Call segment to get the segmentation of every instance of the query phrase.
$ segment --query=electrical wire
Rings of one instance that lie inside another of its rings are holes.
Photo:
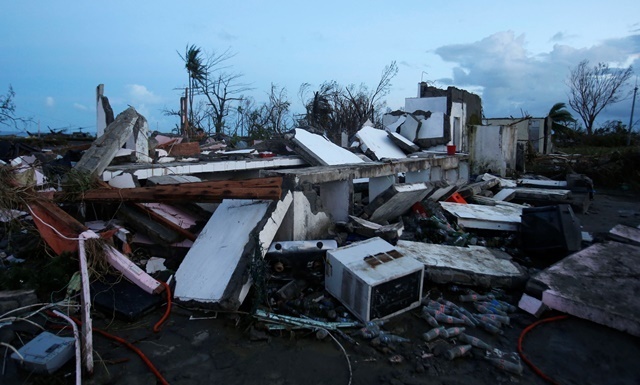
[[[131,350],[139,356],[145,364],[152,372],[158,380],[162,385],[169,385],[169,384],[159,371],[140,349],[131,343],[124,339],[97,328],[93,328],[94,331],[109,339],[116,341],[125,346]],[[76,318],[69,316],[77,325],[81,326],[82,322]]]
[[[167,307],[163,316],[154,326],[152,330],[156,333],[160,331],[162,325],[168,318],[170,314],[172,305],[171,294],[171,290],[169,286],[166,282],[160,282],[164,287],[166,291],[167,295]]]
[[[521,333],[519,337],[517,346],[518,352],[525,363],[539,376],[550,383],[556,385],[560,384],[554,380],[543,372],[528,359],[524,353],[523,348],[523,344],[524,338],[527,333],[539,325],[546,323],[562,320],[568,319],[570,317],[567,315],[562,315],[558,316],[552,317],[537,321],[524,329]]]

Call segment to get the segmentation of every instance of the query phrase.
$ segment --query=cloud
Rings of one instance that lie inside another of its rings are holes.
[[[544,116],[555,102],[567,102],[567,93],[566,80],[570,69],[586,58],[593,64],[600,62],[628,64],[630,57],[637,64],[639,59],[635,58],[640,51],[640,34],[614,39],[609,39],[587,48],[577,48],[564,44],[555,44],[550,52],[534,54],[527,50],[525,35],[516,35],[512,30],[493,34],[473,43],[448,45],[439,47],[435,51],[445,62],[454,63],[451,79],[439,79],[440,82],[464,88],[480,90],[486,117],[519,116],[521,110],[535,116]],[[567,37],[563,33],[557,37]]]
[[[45,99],[45,105],[48,107],[54,107],[55,105],[55,101],[53,97],[49,96],[48,95]]]
[[[233,41],[238,39],[238,36],[232,34],[227,31],[224,30],[220,30],[217,35],[218,35],[219,38],[226,41]]]
[[[573,34],[569,34],[565,32],[561,31],[559,31],[550,38],[549,41],[552,42],[558,43],[564,41],[577,37],[577,35]]]
[[[88,111],[89,109],[88,107],[79,103],[74,103],[73,106],[75,109],[84,111]]]
[[[162,98],[149,90],[143,85],[134,84],[130,84],[125,86],[127,90],[129,98],[131,99],[132,104],[157,104],[162,102]]]

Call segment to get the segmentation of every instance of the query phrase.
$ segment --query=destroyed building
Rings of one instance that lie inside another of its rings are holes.
[[[394,366],[408,360],[424,371],[429,359],[447,361],[477,357],[501,370],[520,377],[525,369],[513,346],[506,344],[504,334],[513,337],[512,317],[532,323],[527,314],[541,315],[547,307],[639,336],[638,301],[606,302],[605,291],[623,299],[627,290],[638,290],[637,228],[621,226],[611,233],[617,239],[591,245],[575,215],[588,209],[594,187],[588,178],[574,174],[561,181],[530,176],[514,180],[502,178],[515,164],[517,130],[514,125],[499,123],[497,131],[478,124],[482,113],[478,96],[453,88],[441,91],[421,83],[418,98],[407,98],[405,112],[385,115],[385,130],[363,125],[348,150],[302,128],[295,128],[271,148],[235,149],[223,141],[192,142],[180,137],[157,134],[150,138],[146,119],[132,107],[110,119],[108,102],[98,87],[98,126],[105,130],[71,169],[99,180],[75,193],[66,190],[71,173],[59,178],[53,190],[36,157],[22,155],[11,160],[9,182],[31,187],[19,212],[8,211],[11,219],[31,221],[54,254],[77,253],[82,283],[77,284],[80,293],[64,300],[78,300],[82,316],[81,351],[75,361],[93,372],[92,311],[110,312],[130,321],[160,308],[166,295],[166,314],[153,328],[156,333],[169,316],[173,300],[185,311],[195,309],[234,314],[240,310],[253,319],[252,335],[311,329],[318,340],[332,332],[354,349],[364,341]],[[44,369],[19,359],[23,351],[48,343],[67,347],[56,359],[72,360],[74,339],[56,340],[47,335],[19,348],[10,358],[26,370]],[[99,255],[123,278],[116,283],[97,280],[86,265]],[[403,315],[419,332],[388,326]],[[177,380],[181,367],[168,365],[153,372],[163,372]],[[28,305],[13,297],[0,315]],[[611,275],[629,277],[607,291]],[[482,141],[499,142],[503,152],[489,146],[481,153]],[[616,261],[615,267],[597,258],[607,253]],[[123,295],[116,290],[122,285],[131,285]],[[479,165],[484,156],[496,163]],[[43,368],[51,374],[60,366]],[[110,291],[100,299],[95,293]],[[496,139],[504,136],[508,146]],[[586,280],[592,290],[583,290]]]

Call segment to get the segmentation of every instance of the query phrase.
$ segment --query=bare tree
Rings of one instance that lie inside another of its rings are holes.
[[[31,119],[25,118],[15,117],[15,111],[16,107],[14,102],[15,92],[10,84],[8,90],[5,95],[0,95],[0,124],[8,126],[15,128],[18,128],[18,123],[22,123],[25,124],[31,121]]]
[[[584,123],[586,128],[587,134],[591,135],[593,132],[593,126],[596,118],[601,111],[606,107],[611,104],[617,103],[625,97],[623,87],[633,73],[631,66],[626,69],[618,68],[610,68],[608,64],[604,63],[600,63],[590,68],[588,60],[584,60],[572,69],[568,80],[569,92],[569,104],[574,111],[576,111]]]
[[[338,143],[343,132],[350,136],[354,134],[369,119],[375,124],[380,122],[385,103],[381,99],[389,93],[391,81],[398,71],[397,63],[393,62],[384,68],[381,77],[375,89],[371,90],[364,84],[357,86],[352,84],[344,88],[334,81],[324,82],[317,91],[310,93],[310,85],[306,83],[301,86],[299,95],[306,108],[306,113],[300,124],[323,130],[331,140]]]
[[[242,101],[241,108],[241,115],[240,119],[242,126],[242,131],[247,133],[248,136],[254,139],[267,139],[280,136],[292,128],[292,121],[289,108],[291,104],[287,97],[286,88],[281,88],[272,83],[268,97],[268,101],[256,107],[253,100],[249,98]]]

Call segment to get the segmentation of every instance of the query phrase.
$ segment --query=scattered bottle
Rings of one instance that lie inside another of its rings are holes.
[[[380,345],[386,345],[394,343],[399,343],[410,342],[410,340],[406,338],[391,334],[382,333],[377,337],[372,340],[372,344],[375,346]]]
[[[446,329],[443,334],[444,339],[445,338],[449,338],[454,337],[459,335],[465,331],[465,328],[463,327],[454,327],[452,328]]]
[[[426,309],[426,307],[423,307],[421,316],[424,318],[431,327],[437,327],[439,326],[438,322]]]
[[[470,345],[461,345],[453,348],[445,352],[446,357],[450,360],[452,360],[455,358],[460,357],[466,354],[471,350],[472,346]]]
[[[451,316],[441,313],[436,313],[435,318],[438,322],[441,322],[449,324],[457,324],[461,325],[466,323],[462,319]]]
[[[514,374],[521,375],[523,371],[523,367],[520,362],[516,363],[499,358],[485,358],[489,361],[495,366],[499,368]]]
[[[502,334],[502,333],[501,329],[488,322],[484,321],[480,321],[479,326],[480,326],[485,330],[492,334]]]
[[[493,348],[489,345],[480,339],[476,337],[470,336],[466,334],[463,333],[458,336],[458,340],[467,344],[469,344],[475,347],[487,350],[492,350]]]
[[[441,326],[433,329],[425,333],[423,333],[422,337],[424,340],[428,342],[442,335],[446,331],[445,327]]]

